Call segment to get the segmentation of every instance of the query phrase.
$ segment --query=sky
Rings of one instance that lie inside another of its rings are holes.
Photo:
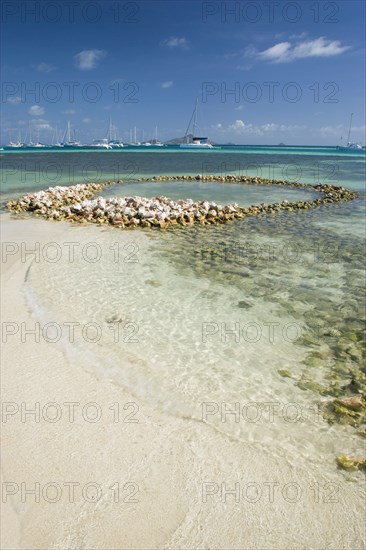
[[[106,137],[110,118],[117,138],[129,141],[131,128],[137,127],[137,139],[152,139],[158,127],[158,137],[163,141],[185,135],[197,96],[200,132],[217,143],[260,144],[338,145],[346,142],[350,117],[354,112],[351,139],[365,145],[365,2],[356,0],[326,1],[294,1],[276,0],[250,1],[146,0],[142,1],[94,0],[3,0],[1,6],[1,144],[18,139],[29,140],[28,129],[30,123],[33,141],[50,142],[62,138],[69,119],[77,138],[86,143]]]

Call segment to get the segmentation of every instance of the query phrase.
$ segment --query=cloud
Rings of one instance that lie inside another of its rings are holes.
[[[248,50],[247,55],[255,55],[260,59],[276,63],[284,63],[299,59],[321,57],[329,57],[339,55],[351,48],[348,46],[342,46],[340,41],[337,40],[333,41],[327,40],[323,37],[312,40],[308,40],[301,42],[294,43],[288,42],[281,42],[261,52],[256,52],[252,49]]]
[[[21,101],[21,97],[19,96],[14,96],[16,97],[11,97],[7,98],[7,103],[13,104],[15,105],[20,103]]]
[[[77,111],[72,109],[67,110],[63,111],[63,114],[67,114],[71,115],[76,114]]]
[[[189,49],[189,44],[186,38],[184,37],[179,38],[173,36],[168,39],[162,41],[161,44],[166,46],[170,48],[176,48],[185,49],[185,50]]]
[[[90,123],[91,121],[91,119],[89,118],[83,118],[82,121],[84,123]]]
[[[173,85],[173,81],[166,81],[161,84],[161,88],[171,88]]]
[[[234,109],[238,111],[244,110],[242,109],[244,108],[243,105],[240,105]]]
[[[43,62],[42,62],[34,67],[40,72],[48,73],[51,72],[56,69],[56,67],[50,64]]]
[[[44,114],[45,113],[45,109],[44,108],[39,106],[40,105],[35,105],[31,106],[28,112],[31,115],[36,116],[40,116]]]
[[[306,126],[292,125],[287,126],[283,124],[268,123],[256,126],[250,123],[248,124],[241,119],[237,119],[234,123],[228,126],[227,131],[234,132],[241,135],[244,134],[258,135],[262,136],[271,133],[286,132],[294,130],[302,130],[306,128]]]
[[[82,70],[89,70],[93,69],[97,67],[98,62],[106,56],[106,52],[103,50],[93,49],[91,50],[84,50],[75,55],[74,58],[76,67]]]

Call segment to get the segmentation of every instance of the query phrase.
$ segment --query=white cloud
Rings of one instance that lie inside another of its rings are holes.
[[[246,124],[243,120],[239,119],[237,119],[233,124],[228,127],[228,131],[233,131],[240,134],[245,133],[252,133],[253,131],[253,125],[251,124]]]
[[[179,38],[173,36],[168,39],[162,41],[161,44],[166,46],[170,48],[174,48],[189,49],[189,44],[186,38],[184,37]]]
[[[242,109],[244,108],[243,105],[240,105],[234,109],[238,111],[244,110]]]
[[[40,72],[48,73],[54,70],[55,70],[56,67],[50,64],[43,62],[42,62],[34,67]]]
[[[21,101],[21,97],[19,96],[14,96],[16,97],[11,97],[7,98],[7,101],[5,102],[12,104],[19,104]]]
[[[75,64],[80,70],[89,70],[93,69],[97,67],[97,63],[106,56],[106,52],[103,50],[93,49],[91,50],[84,50],[80,52],[74,56]]]
[[[280,62],[289,60],[289,53],[292,45],[288,42],[281,42],[263,51],[258,53],[258,56],[263,59],[268,60]]]
[[[44,108],[39,106],[40,105],[35,105],[31,106],[28,112],[31,115],[36,116],[40,116],[44,114],[45,113],[45,109]]]
[[[82,121],[84,123],[90,123],[91,121],[91,119],[89,118],[83,118]]]
[[[161,84],[161,88],[171,88],[173,85],[173,81],[166,81]]]
[[[71,115],[76,114],[76,110],[70,109],[68,110],[63,111],[63,114],[67,114]]]
[[[268,123],[256,126],[250,123],[248,124],[241,119],[237,119],[234,123],[228,126],[227,131],[236,133],[240,135],[247,134],[262,136],[267,134],[277,132],[275,133],[286,132],[296,130],[302,130],[306,128],[306,126],[277,124],[273,123]]]
[[[323,37],[296,43],[286,42],[281,42],[261,52],[256,53],[257,57],[264,60],[270,61],[274,63],[280,63],[289,62],[298,59],[321,57],[327,57],[339,55],[351,48],[348,46],[342,46],[340,41],[337,40],[333,41],[328,40]],[[247,52],[248,55],[253,55],[254,51],[252,50]]]

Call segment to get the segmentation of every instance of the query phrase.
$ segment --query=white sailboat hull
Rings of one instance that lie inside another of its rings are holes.
[[[195,149],[212,149],[214,148],[211,144],[207,143],[190,143],[186,144],[180,144],[180,148]]]

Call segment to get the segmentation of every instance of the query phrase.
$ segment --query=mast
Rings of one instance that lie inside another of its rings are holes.
[[[29,121],[29,144],[32,145],[32,140],[31,125],[31,121]]]
[[[67,129],[68,143],[72,142],[71,141],[71,132],[70,121],[68,121],[68,127]]]
[[[196,98],[196,102],[195,106],[194,111],[193,111],[187,127],[184,138],[186,139],[186,143],[188,143],[188,136],[190,126],[191,128],[192,119],[193,121],[193,137],[195,137],[195,135],[197,127],[197,114],[198,102],[198,98]]]
[[[136,144],[137,143],[136,130],[136,126],[134,126],[134,143]]]
[[[352,124],[353,114],[352,112],[350,118],[349,131],[348,133],[347,144],[351,143],[350,142],[350,137]]]
[[[193,136],[197,135],[197,120],[198,102],[198,98],[196,98],[196,101],[194,113],[193,130]]]

